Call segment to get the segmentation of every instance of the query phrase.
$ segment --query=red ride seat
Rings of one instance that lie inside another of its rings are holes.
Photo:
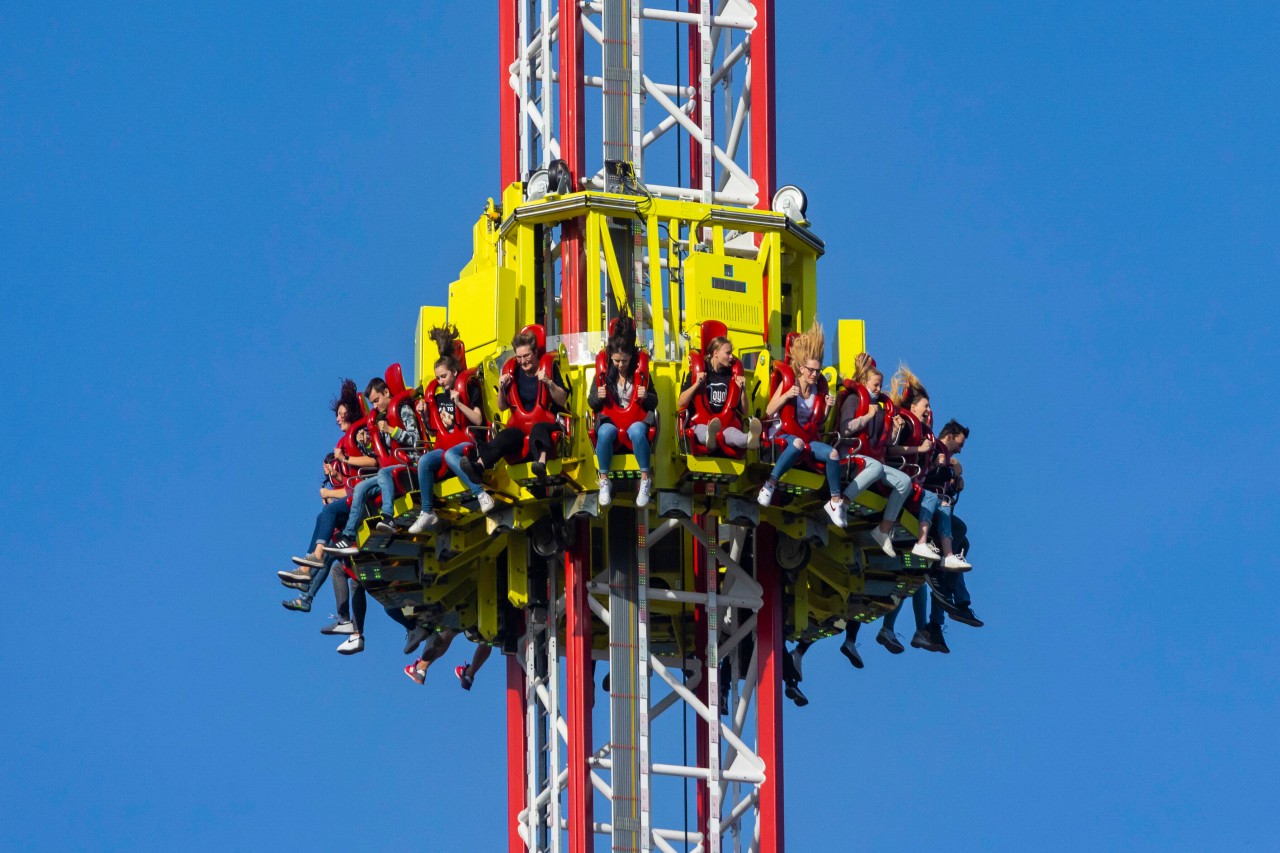
[[[744,376],[741,360],[735,358],[731,369],[732,377],[724,405],[718,408],[711,408],[703,393],[696,394],[688,407],[680,413],[680,428],[690,454],[700,456],[709,454],[704,444],[697,440],[695,428],[699,425],[707,426],[713,419],[719,418],[722,428],[729,427],[742,428],[739,406],[742,391],[737,382],[738,377]],[[689,353],[688,377],[691,385],[702,375],[708,371],[703,353],[707,345],[716,337],[727,336],[727,327],[722,321],[708,320],[701,323],[699,348]],[[720,444],[716,454],[735,459],[743,458],[744,451]]]
[[[525,435],[519,454],[512,453],[505,457],[508,464],[518,464],[526,460],[529,454],[529,430],[534,424],[545,423],[554,425],[554,430],[566,436],[569,430],[569,420],[567,415],[558,415],[552,411],[553,403],[545,386],[540,386],[536,400],[531,408],[526,409],[520,399],[517,387],[516,372],[519,368],[515,359],[511,358],[502,367],[501,375],[512,377],[506,391],[509,415],[504,426],[520,429]],[[531,333],[536,339],[535,354],[538,359],[538,367],[549,376],[553,376],[558,359],[557,354],[545,352],[546,336],[544,327],[539,324],[531,324],[521,328],[521,334]],[[555,448],[555,456],[560,448]]]
[[[618,443],[625,452],[632,453],[634,449],[627,431],[634,424],[644,420],[647,414],[640,402],[644,397],[651,383],[649,368],[650,357],[647,351],[640,350],[636,357],[634,393],[628,406],[619,406],[608,399],[588,430],[592,446],[596,444],[596,432],[600,422],[606,418],[618,428]],[[610,364],[607,349],[602,348],[596,356],[595,365],[596,369],[595,384],[598,388],[606,385]],[[656,422],[648,427],[648,440],[651,448],[656,444],[657,427]],[[609,336],[614,334],[617,322],[617,317],[609,323]]]
[[[475,442],[487,428],[483,421],[481,425],[471,425],[464,420],[456,417],[452,425],[446,425],[434,400],[439,391],[439,382],[433,378],[424,391],[426,435],[433,435],[432,449],[448,449],[464,442]],[[482,403],[482,397],[472,398],[470,385],[478,375],[478,369],[467,367],[465,347],[461,341],[454,341],[454,354],[461,368],[454,382],[454,387],[459,391],[464,403],[471,409]],[[452,470],[442,461],[436,473],[436,482],[453,475]]]

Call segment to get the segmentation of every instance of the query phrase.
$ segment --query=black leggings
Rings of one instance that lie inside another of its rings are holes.
[[[477,452],[482,464],[486,468],[492,468],[498,460],[512,454],[518,454],[522,448],[526,434],[520,428],[508,427],[500,431],[492,441],[479,443]],[[533,459],[545,451],[549,455],[554,452],[556,444],[556,434],[560,429],[559,424],[547,423],[536,423],[528,431],[529,445],[528,458]]]

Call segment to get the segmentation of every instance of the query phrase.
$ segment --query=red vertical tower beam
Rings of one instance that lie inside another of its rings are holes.
[[[508,765],[507,781],[508,787],[508,849],[513,853],[524,850],[525,846],[519,834],[520,812],[526,807],[526,764],[527,748],[525,726],[525,688],[523,667],[519,654],[507,656],[506,691]]]
[[[776,186],[776,125],[774,39],[774,0],[755,0],[756,12],[756,25],[750,36],[751,82],[752,86],[750,120],[750,173],[758,188],[757,209],[769,209]]]
[[[574,544],[565,554],[565,613],[567,702],[566,706],[568,789],[568,825],[570,853],[592,853],[594,840],[593,823],[593,794],[590,784],[588,758],[591,751],[592,727],[590,696],[594,686],[590,673],[591,633],[591,613],[589,608],[587,586],[590,579],[589,553],[590,533],[585,520],[577,520]]]
[[[783,579],[776,563],[776,533],[771,526],[763,525],[757,529],[754,555],[758,581],[763,589],[762,604],[757,623],[757,644],[758,666],[757,703],[758,753],[765,764],[766,780],[761,787],[758,805],[761,830],[761,850],[785,853],[784,820],[782,682],[782,655],[784,651],[783,620]]]
[[[583,69],[583,33],[577,0],[558,0],[559,18],[558,40],[559,50],[559,134],[560,156],[567,164],[576,190],[585,168],[585,131]],[[584,291],[585,273],[582,218],[564,224],[561,230],[561,258],[562,328],[565,333],[584,331],[587,301]]]
[[[695,23],[686,25],[688,41],[688,63],[689,85],[694,89],[692,116],[696,122],[701,114],[700,74],[701,64],[701,44],[698,27]],[[689,188],[702,189],[701,175],[702,173],[701,144],[690,135],[689,154]],[[700,15],[701,7],[700,0],[688,0],[688,12]]]
[[[500,183],[502,190],[519,178],[519,145],[518,128],[519,104],[516,92],[510,87],[510,65],[515,60],[517,51],[518,0],[499,0],[499,34],[498,41],[499,63]]]

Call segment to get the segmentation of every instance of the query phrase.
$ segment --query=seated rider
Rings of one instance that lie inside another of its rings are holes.
[[[682,411],[694,408],[693,422],[694,438],[713,454],[721,444],[739,451],[758,448],[762,427],[759,419],[747,416],[744,375],[734,375],[733,367],[735,362],[732,342],[725,336],[715,336],[707,343],[702,354],[706,370],[699,371],[691,370],[686,376],[676,406]],[[730,409],[731,387],[736,387],[737,404]],[[745,433],[740,427],[744,422],[747,428]]]
[[[442,463],[449,468],[479,501],[481,510],[488,513],[494,501],[478,484],[470,480],[462,470],[459,463],[468,449],[474,446],[476,439],[471,427],[483,425],[482,396],[479,381],[474,374],[459,387],[462,366],[455,355],[456,327],[434,327],[429,334],[438,346],[439,356],[434,365],[434,379],[417,405],[426,420],[427,427],[434,435],[434,447],[419,458],[417,469],[421,500],[421,512],[409,529],[410,533],[419,534],[435,526],[438,520],[433,511],[433,490],[436,476]]]
[[[886,454],[916,460],[919,471],[914,480],[924,483],[933,469],[933,456],[937,455],[931,429],[932,413],[928,394],[921,382],[905,364],[901,364],[891,383],[890,397],[899,411],[894,416],[894,437]],[[942,558],[942,568],[951,571],[968,571],[970,565],[953,552],[951,524],[952,517],[950,496],[943,502],[939,492],[929,488],[923,488],[921,492],[918,541],[912,550],[913,554],[932,562]],[[938,518],[937,529],[941,552],[928,541],[934,515]],[[902,412],[909,412],[909,417]]]
[[[335,453],[339,459],[356,468],[378,468],[376,476],[366,478],[354,486],[348,520],[337,541],[324,550],[346,556],[359,552],[354,540],[366,513],[366,504],[376,491],[380,496],[382,512],[377,520],[376,529],[380,532],[392,533],[395,529],[391,525],[395,495],[395,472],[404,468],[402,464],[380,466],[374,448],[373,439],[370,434],[367,445],[361,445],[361,456],[346,459],[339,448]],[[383,377],[373,377],[366,388],[366,396],[373,407],[374,421],[386,444],[393,442],[403,447],[414,449],[411,459],[417,456],[420,440],[412,403],[407,399],[402,402],[398,414],[403,427],[390,426],[386,418],[393,396]]]
[[[347,466],[337,458],[338,450],[334,450],[332,464],[326,456],[326,480],[321,484],[320,495],[324,506],[317,516],[312,536],[303,555],[290,558],[300,570],[277,572],[281,579],[307,583],[311,577],[311,569],[320,568],[326,564],[321,547],[329,543],[334,531],[345,524],[349,510],[347,503],[344,476],[348,471]],[[330,408],[335,416],[338,427],[344,432],[343,441],[347,440],[347,435],[360,417],[361,407],[357,385],[350,379],[344,379],[339,396],[330,402]],[[339,471],[336,475],[330,476],[331,468]]]
[[[760,506],[769,506],[780,477],[798,461],[807,448],[815,459],[825,461],[825,474],[829,491],[829,499],[824,505],[824,510],[837,527],[845,528],[845,510],[841,498],[839,456],[835,448],[819,439],[827,411],[834,406],[835,400],[821,371],[825,345],[823,328],[815,321],[806,332],[796,336],[789,346],[789,364],[779,366],[781,374],[791,373],[790,382],[780,380],[764,411],[766,419],[778,417],[769,430],[769,437],[785,444],[758,496]]]
[[[607,475],[623,429],[640,470],[640,480],[635,505],[642,508],[650,502],[651,483],[649,430],[656,424],[658,397],[648,376],[647,365],[643,372],[638,370],[640,354],[636,345],[636,328],[631,317],[623,316],[617,319],[606,345],[609,364],[604,376],[598,376],[588,395],[587,401],[597,420],[595,446],[599,476],[599,505],[604,508],[611,503],[611,485]]]
[[[962,450],[969,434],[969,428],[952,419],[946,423],[938,435],[936,464],[925,480],[924,487],[938,493],[940,497],[953,510],[964,487],[963,470],[957,456]],[[940,603],[956,621],[975,627],[981,627],[985,624],[973,612],[964,573],[948,572],[930,581],[936,604],[930,616],[930,624],[942,625],[944,617],[936,605]],[[953,515],[951,523],[956,553],[964,560],[968,548],[967,527],[959,517]]]
[[[883,375],[869,355],[863,353],[858,356],[853,392],[846,397],[839,414],[839,428],[842,444],[849,444],[863,468],[845,489],[844,495],[851,502],[863,491],[883,479],[891,488],[880,524],[870,534],[887,556],[897,557],[891,539],[891,531],[911,490],[911,480],[906,474],[883,464],[884,453],[889,438],[892,403],[881,394]]]
[[[521,455],[527,438],[527,453],[525,457],[533,460],[532,471],[539,478],[545,477],[547,457],[555,450],[557,434],[562,430],[554,416],[565,411],[570,391],[561,375],[558,363],[552,362],[549,370],[539,362],[543,356],[538,335],[529,326],[512,338],[515,366],[514,371],[503,370],[498,389],[499,411],[513,411],[507,425],[492,441],[477,443],[475,463],[467,455],[460,463],[460,468],[472,482],[479,483],[484,471],[493,467],[500,459]]]

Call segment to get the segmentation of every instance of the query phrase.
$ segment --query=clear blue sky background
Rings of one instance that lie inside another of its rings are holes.
[[[1280,845],[1275,618],[1276,290],[1280,250],[1280,17],[1273,3],[853,4],[827,0],[779,9],[779,178],[807,188],[814,227],[825,237],[823,317],[862,316],[881,362],[907,358],[933,390],[936,413],[971,425],[964,512],[974,531],[972,590],[986,629],[952,626],[950,657],[912,651],[895,659],[864,641],[865,670],[854,673],[829,643],[809,655],[809,708],[786,710],[788,836],[792,850],[867,849],[1274,849]],[[343,659],[317,631],[325,613],[286,614],[274,576],[312,524],[317,458],[333,444],[327,402],[343,374],[363,381],[396,359],[409,363],[417,305],[436,303],[468,254],[469,226],[497,186],[494,10],[486,3],[133,5],[11,4],[0,15],[0,274],[4,387],[11,398],[3,566],[12,607],[0,653],[4,732],[0,747],[0,847],[59,849],[500,849],[504,836],[502,679],[496,666],[466,695],[441,671],[422,689],[401,676],[401,632],[374,609],[366,654]]]

